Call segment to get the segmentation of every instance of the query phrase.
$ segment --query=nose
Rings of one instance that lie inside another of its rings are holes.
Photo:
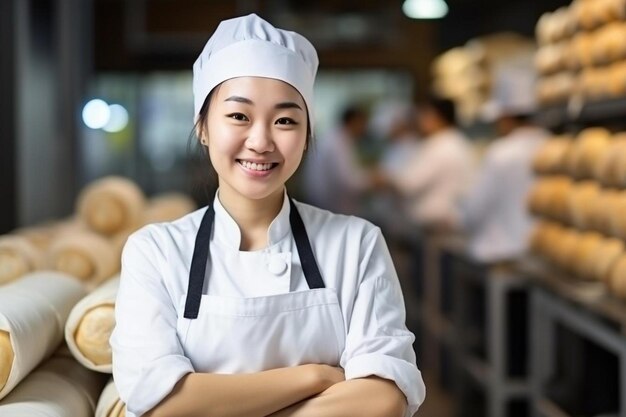
[[[246,140],[245,144],[247,148],[255,152],[260,154],[274,151],[275,147],[272,136],[271,129],[267,127],[264,123],[258,122],[250,129],[248,138]]]

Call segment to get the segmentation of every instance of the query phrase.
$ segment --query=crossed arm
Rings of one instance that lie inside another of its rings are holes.
[[[296,417],[323,416],[327,417],[353,415],[368,417],[400,417],[404,415],[406,404],[406,398],[393,382],[375,377],[364,378],[345,381],[341,370],[325,365],[304,365],[296,367],[283,368],[250,374],[225,375],[213,374],[191,373],[183,377],[168,396],[143,417]]]

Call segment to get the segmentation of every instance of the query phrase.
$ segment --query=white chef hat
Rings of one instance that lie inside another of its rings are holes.
[[[197,119],[206,98],[215,87],[226,80],[238,77],[251,76],[270,78],[283,81],[294,87],[302,95],[307,107],[311,132],[313,123],[312,111],[313,101],[313,86],[319,62],[315,48],[307,39],[297,33],[278,29],[255,14],[222,21],[193,65],[194,118]]]

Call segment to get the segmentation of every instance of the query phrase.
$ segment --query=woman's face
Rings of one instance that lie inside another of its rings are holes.
[[[262,199],[277,193],[282,193],[285,182],[293,175],[301,162],[306,142],[308,117],[304,101],[296,89],[284,82],[278,80],[258,77],[240,77],[225,81],[214,92],[209,106],[207,124],[203,130],[209,153],[211,162],[219,177],[220,192],[233,192],[250,199]]]

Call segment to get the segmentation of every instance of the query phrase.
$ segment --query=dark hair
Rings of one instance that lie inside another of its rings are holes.
[[[354,120],[361,118],[366,118],[367,116],[366,112],[360,107],[356,105],[348,105],[341,113],[340,120],[342,125],[346,125],[350,123]]]
[[[419,107],[425,107],[434,110],[436,114],[448,124],[453,126],[457,126],[457,120],[456,107],[454,102],[449,99],[432,95],[418,102]]]

